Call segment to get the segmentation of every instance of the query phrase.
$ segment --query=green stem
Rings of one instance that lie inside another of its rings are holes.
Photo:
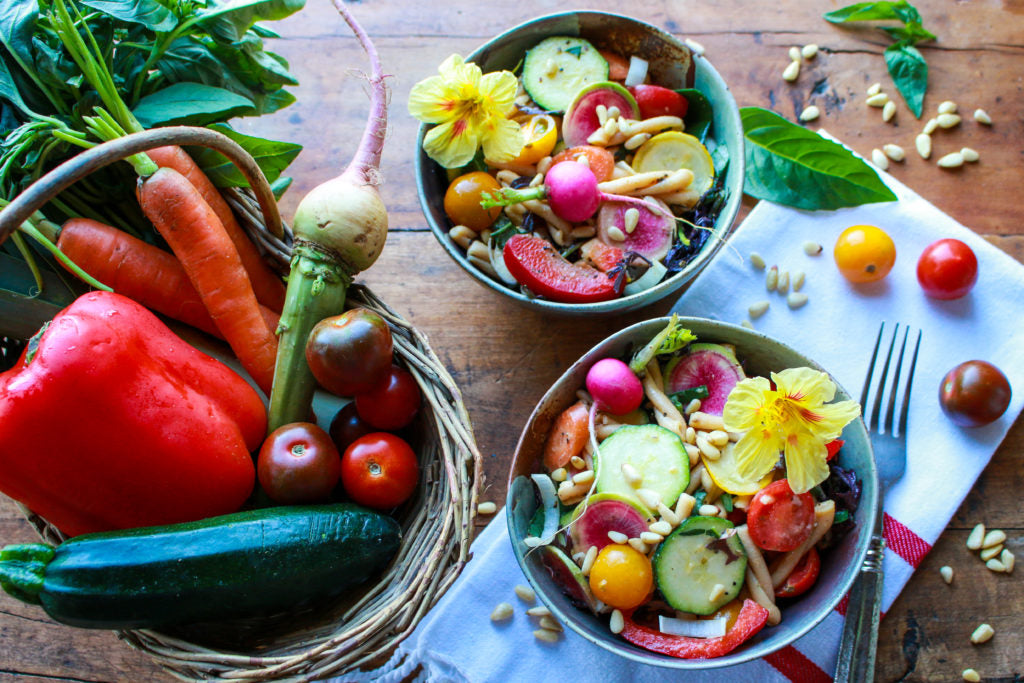
[[[128,134],[119,124],[110,113],[102,108],[96,107],[97,117],[82,117],[90,132],[104,141],[109,141]],[[143,153],[138,153],[125,158],[134,168],[139,177],[146,178],[154,174],[159,168],[155,162],[147,155]]]
[[[312,327],[325,318],[343,313],[346,291],[352,280],[335,257],[308,241],[297,239],[294,245],[285,303],[278,327],[279,341],[274,380],[270,400],[268,433],[283,425],[294,422],[309,421],[313,395],[317,385],[305,360],[305,345]]]
[[[26,222],[20,226],[19,230],[30,236],[48,251],[70,271],[81,280],[96,289],[112,292],[113,289],[97,280],[85,271],[68,257],[49,239],[43,233],[30,223]]]
[[[547,195],[547,188],[543,185],[521,189],[511,188],[504,188],[493,193],[484,193],[481,195],[482,199],[480,203],[481,207],[485,209],[501,206],[508,206],[526,201],[537,199],[544,199]]]
[[[25,261],[31,273],[36,284],[37,293],[30,296],[34,297],[43,291],[44,283],[42,275],[34,256],[21,235],[16,232],[11,234],[11,239]]]

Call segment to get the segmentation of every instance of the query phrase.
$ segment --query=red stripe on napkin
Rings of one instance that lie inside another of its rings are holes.
[[[831,683],[834,679],[793,646],[788,646],[782,649],[765,656],[764,660],[785,676],[795,683]]]
[[[916,569],[932,546],[925,541],[910,529],[886,513],[883,513],[883,533],[887,546]]]

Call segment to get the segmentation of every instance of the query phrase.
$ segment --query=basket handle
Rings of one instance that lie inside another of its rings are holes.
[[[131,134],[100,144],[69,159],[41,177],[21,193],[0,212],[0,245],[20,225],[55,196],[73,184],[97,170],[133,155],[159,147],[171,145],[197,145],[216,150],[228,158],[246,178],[259,203],[267,229],[278,238],[284,239],[284,231],[275,198],[266,178],[256,162],[240,145],[221,133],[205,128],[185,126],[175,126],[153,129]]]

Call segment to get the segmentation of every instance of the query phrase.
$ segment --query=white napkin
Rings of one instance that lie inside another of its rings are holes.
[[[678,313],[738,323],[748,318],[747,307],[758,300],[771,300],[770,311],[753,323],[758,330],[784,341],[828,369],[854,398],[858,398],[880,322],[902,322],[924,331],[912,393],[907,471],[886,497],[883,611],[887,610],[948,522],[1024,406],[1024,328],[1020,324],[1024,287],[1024,267],[886,174],[881,174],[900,202],[869,205],[831,212],[803,212],[761,201],[673,309]],[[557,644],[541,643],[531,633],[536,626],[513,593],[514,585],[527,583],[514,558],[502,513],[498,515],[473,544],[473,558],[459,579],[382,669],[344,680],[400,681],[416,670],[416,681],[469,681],[664,680],[667,670],[631,663],[593,645],[569,630]],[[831,681],[843,622],[842,605],[810,633],[773,656],[718,672],[686,673],[686,680]],[[985,359],[1002,369],[1015,391],[1006,415],[989,426],[971,429],[958,428],[943,415],[937,401],[939,381],[952,366],[969,359]],[[945,302],[926,298],[916,280],[916,260],[926,245],[949,236],[968,243],[978,256],[980,276],[972,292],[960,300]],[[898,257],[893,271],[879,284],[855,287],[843,280],[832,259],[831,248],[840,232],[851,225],[867,223],[883,228],[894,238]],[[803,270],[809,302],[802,308],[790,311],[783,296],[765,290],[765,272],[752,268],[747,257],[754,251],[792,275]],[[500,601],[514,602],[517,614],[508,622],[493,625],[488,616]],[[801,247],[806,240],[824,245],[821,255],[808,257]]]

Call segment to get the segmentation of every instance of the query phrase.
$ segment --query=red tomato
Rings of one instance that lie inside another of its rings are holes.
[[[341,461],[341,480],[347,494],[357,503],[379,510],[387,510],[397,506],[407,500],[415,489],[419,478],[419,470],[416,457],[409,444],[395,435],[379,432],[361,437],[352,443],[345,452]]]
[[[260,484],[270,498],[280,504],[311,503],[326,500],[337,484],[341,473],[341,462],[338,451],[328,434],[315,424],[298,422],[285,425],[272,432],[263,443],[257,461],[257,472]]]
[[[1010,402],[1012,393],[1008,378],[995,366],[983,360],[972,360],[960,364],[947,373],[940,384],[939,399],[942,410],[955,424],[965,427],[977,427],[989,424],[1002,416]]]
[[[960,240],[948,238],[939,240],[926,247],[922,253],[917,266],[917,278],[926,295],[933,298],[948,300],[959,298],[967,294],[977,281],[978,273],[978,264],[976,256],[969,246]]]
[[[827,461],[833,460],[838,454],[845,442],[839,438],[826,444],[827,452]]]
[[[377,430],[359,416],[354,402],[349,402],[333,418],[328,431],[339,452],[343,453],[352,442],[359,438]]]
[[[369,392],[357,395],[354,400],[359,417],[378,430],[398,430],[410,424],[418,411],[421,401],[420,390],[415,380],[409,372],[393,364],[391,370],[385,381]]]
[[[561,256],[546,239],[518,233],[508,240],[504,249],[504,261],[513,277],[535,294],[557,302],[572,303],[589,303],[609,300],[617,297],[614,280],[596,269],[586,265],[570,262]]]
[[[754,495],[748,507],[747,518],[748,529],[752,539],[757,546],[765,550],[786,552],[796,549],[812,534],[814,523],[814,500],[810,493],[796,494],[791,491],[788,480],[782,479],[773,482]]]
[[[670,89],[655,85],[638,85],[628,88],[633,95],[637,102],[642,118],[646,119],[658,116],[673,116],[684,118],[688,110],[688,101],[684,96]]]
[[[819,552],[812,546],[809,551],[804,555],[783,583],[775,592],[776,597],[795,597],[804,593],[811,588],[816,581],[820,572],[821,563]]]

